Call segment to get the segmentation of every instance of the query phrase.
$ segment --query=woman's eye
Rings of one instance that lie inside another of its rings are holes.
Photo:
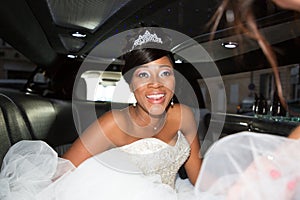
[[[160,76],[164,77],[165,76],[170,76],[171,74],[171,72],[167,70],[163,71],[160,73]]]
[[[139,74],[138,72],[138,77],[143,78],[148,78],[150,75],[146,72],[140,72]]]

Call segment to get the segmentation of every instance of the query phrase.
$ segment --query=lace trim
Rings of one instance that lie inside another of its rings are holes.
[[[175,181],[176,175],[181,165],[185,162],[188,157],[190,153],[190,147],[188,142],[180,131],[178,131],[178,137],[175,145],[173,146],[166,143],[158,139],[154,138],[145,138],[119,148],[124,152],[128,153],[130,158],[137,167],[146,175],[152,175],[156,174],[160,175],[162,182],[169,185],[174,188]]]

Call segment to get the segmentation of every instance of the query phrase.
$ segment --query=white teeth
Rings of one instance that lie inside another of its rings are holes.
[[[164,94],[153,94],[151,95],[147,95],[147,98],[152,99],[159,99],[165,96]]]

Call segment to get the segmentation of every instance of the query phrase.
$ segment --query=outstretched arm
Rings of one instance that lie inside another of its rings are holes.
[[[282,8],[291,10],[300,11],[300,0],[273,0],[273,2],[277,5]]]
[[[193,185],[196,183],[199,172],[201,167],[202,161],[202,157],[200,154],[200,145],[197,133],[197,126],[194,117],[194,115],[190,108],[189,108],[185,106],[181,106],[182,108],[182,122],[181,129],[183,132],[185,136],[190,143],[190,149],[191,147],[190,155],[184,166],[189,179]]]
[[[110,111],[90,125],[78,139],[74,142],[70,148],[62,157],[71,161],[76,167],[82,163],[85,160],[93,156],[94,155],[109,149],[113,146],[109,138],[109,134],[113,132],[114,126],[114,121]]]

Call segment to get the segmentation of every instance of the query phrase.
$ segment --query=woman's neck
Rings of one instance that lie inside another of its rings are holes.
[[[155,134],[160,132],[163,127],[164,127],[166,120],[166,116],[167,116],[166,112],[160,115],[155,115],[155,116],[150,114],[138,106],[134,107],[132,106],[128,109],[132,112],[129,112],[134,124],[148,131],[154,132]]]

